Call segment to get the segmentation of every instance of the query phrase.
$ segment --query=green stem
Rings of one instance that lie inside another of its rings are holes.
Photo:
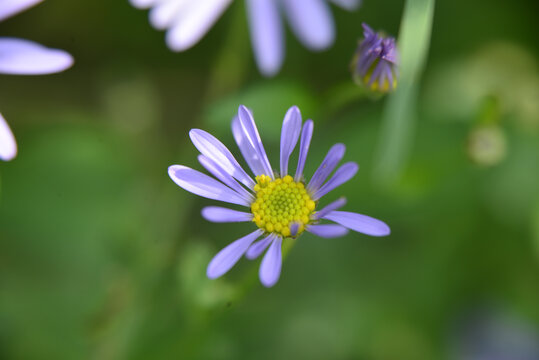
[[[398,180],[407,162],[413,141],[418,91],[418,85],[427,57],[430,40],[435,0],[407,0],[405,7],[399,35],[399,48],[401,56],[401,64],[400,68],[401,74],[396,92],[389,97],[383,115],[381,137],[376,159],[377,166],[374,172],[374,176],[377,183],[388,184]]]

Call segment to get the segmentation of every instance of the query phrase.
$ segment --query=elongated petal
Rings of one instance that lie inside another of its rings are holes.
[[[56,49],[51,49],[34,42],[26,40],[14,38],[0,37],[0,73],[22,75],[34,75],[55,73],[68,69],[73,63],[73,59],[71,55],[64,51]]]
[[[361,0],[329,0],[332,2],[337,5],[346,10],[351,11],[357,10],[360,6],[361,4]]]
[[[292,106],[287,112],[283,122],[281,134],[280,157],[280,165],[281,177],[288,175],[288,166],[289,158],[293,151],[297,143],[300,133],[302,120],[300,111],[296,106]]]
[[[33,6],[43,1],[44,0],[0,0],[0,22],[12,16]]]
[[[250,193],[243,187],[231,176],[223,170],[220,166],[210,159],[203,155],[199,155],[198,159],[201,165],[209,172],[224,184],[229,187],[235,191],[246,201],[250,203],[254,200],[254,196]]]
[[[348,229],[342,226],[334,224],[322,224],[320,225],[309,225],[306,229],[307,231],[324,238],[334,238],[343,236],[348,233]]]
[[[0,113],[0,159],[6,161],[12,160],[16,156],[17,152],[17,147],[15,139],[7,123]]]
[[[266,76],[273,76],[280,70],[284,57],[284,47],[285,39],[283,33],[283,27],[278,7],[278,3],[274,0],[246,0],[246,6],[250,30],[251,40],[256,62],[261,73]]]
[[[238,117],[244,133],[245,137],[249,142],[254,150],[262,165],[264,169],[265,175],[269,176],[273,179],[274,177],[273,172],[265,151],[259,134],[255,123],[253,117],[250,112],[245,106],[241,105],[238,111]]]
[[[269,249],[266,253],[261,263],[259,271],[259,276],[262,284],[267,287],[272,287],[278,280],[280,276],[281,271],[282,259],[281,247],[282,239],[278,236],[272,243]]]
[[[169,176],[177,185],[190,192],[203,197],[230,203],[237,204],[249,207],[251,205],[236,192],[218,181],[196,170],[180,165],[173,165],[168,168]]]
[[[328,152],[328,153],[317,170],[316,170],[307,187],[308,190],[314,193],[320,188],[323,183],[335,168],[338,164],[344,155],[345,151],[345,146],[342,144],[335,144]]]
[[[307,120],[303,126],[301,136],[299,151],[298,163],[296,172],[295,177],[296,182],[301,180],[303,173],[306,160],[308,153],[313,132],[313,120]]]
[[[317,190],[313,196],[313,200],[317,200],[339,186],[345,183],[351,179],[357,172],[359,167],[355,162],[349,162],[342,165],[328,181],[318,190]]]
[[[129,0],[130,4],[135,7],[141,9],[146,9],[151,7],[161,2],[167,1],[165,0]]]
[[[324,0],[294,0],[292,1],[286,0],[281,2],[286,11],[285,11],[292,29],[298,38],[304,45],[312,50],[322,50],[327,48],[332,45],[335,37],[335,28],[330,8]]]
[[[292,222],[289,226],[290,232],[290,236],[295,237],[298,233],[301,224],[298,222]]]
[[[277,236],[276,235],[272,233],[263,239],[256,242],[250,246],[246,253],[246,257],[251,260],[253,260],[259,257],[266,249],[272,241],[274,241]]]
[[[262,231],[259,229],[233,242],[219,252],[210,262],[207,269],[207,277],[211,279],[217,278],[223,275],[231,269],[243,255],[255,240],[262,235]]]
[[[190,0],[169,0],[167,1],[158,1],[155,6],[150,10],[149,14],[149,18],[150,22],[154,28],[162,30],[167,28],[171,26],[175,21],[179,21],[185,13],[188,6],[192,1]]]
[[[354,231],[373,236],[385,236],[390,234],[390,228],[383,221],[364,215],[356,213],[341,211],[333,211],[322,218],[333,221],[346,227]]]
[[[233,0],[206,0],[202,1],[198,1],[191,1],[183,16],[170,28],[166,35],[166,42],[170,49],[174,51],[183,51],[195,45],[209,30]]]
[[[325,215],[346,205],[346,198],[342,197],[322,208],[320,211],[315,212],[315,214],[311,217],[316,220],[321,218],[325,216]]]
[[[198,129],[192,129],[189,133],[190,138],[195,146],[202,154],[216,163],[225,171],[251,189],[254,187],[255,183],[247,173],[243,169],[225,145],[212,135],[205,131]]]
[[[234,138],[237,144],[239,149],[252,172],[256,176],[261,175],[265,173],[263,164],[258,157],[254,148],[249,141],[246,136],[244,132],[238,117],[236,116],[232,122],[232,130]]]
[[[207,220],[213,222],[219,223],[240,222],[244,222],[251,221],[253,217],[252,213],[248,213],[230,209],[216,206],[209,206],[202,209],[202,216]]]

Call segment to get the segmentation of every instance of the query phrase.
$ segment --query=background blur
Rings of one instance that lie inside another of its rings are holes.
[[[383,186],[372,176],[386,98],[372,100],[353,84],[348,67],[361,32],[361,21],[397,36],[404,3],[396,0],[365,0],[361,9],[353,14],[332,6],[337,25],[337,40],[332,49],[318,54],[306,51],[288,30],[286,59],[281,73],[273,79],[262,78],[254,65],[243,1],[236,1],[201,42],[186,53],[173,53],[165,47],[164,34],[149,27],[146,11],[137,10],[122,0],[69,1],[49,0],[0,24],[0,34],[24,38],[69,51],[76,59],[75,67],[61,74],[45,76],[0,76],[0,108],[18,140],[19,154],[15,161],[0,164],[0,359],[356,359],[373,360],[492,359],[539,359],[539,84],[536,1],[440,1],[436,4],[431,46],[421,82],[410,156],[400,177]],[[298,104],[304,117],[315,120],[315,132],[306,172],[311,175],[333,142],[347,144],[346,161],[357,161],[361,168],[355,178],[337,191],[348,198],[347,209],[380,218],[392,227],[392,235],[382,239],[352,233],[341,239],[320,239],[305,233],[285,260],[280,281],[274,288],[266,289],[257,280],[258,262],[243,260],[225,277],[211,281],[205,277],[206,266],[216,252],[251,228],[249,224],[212,224],[201,219],[200,208],[211,203],[177,187],[166,175],[169,164],[183,164],[200,169],[187,131],[196,126],[215,134],[240,157],[230,132],[230,121],[240,103],[252,108],[272,163],[277,164],[281,121],[288,107]]]

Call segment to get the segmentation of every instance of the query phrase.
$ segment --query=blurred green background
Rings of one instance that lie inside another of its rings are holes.
[[[352,83],[349,67],[364,22],[397,36],[405,3],[394,0],[365,0],[361,9],[353,14],[332,6],[337,26],[337,41],[329,51],[311,54],[287,31],[287,56],[281,73],[273,79],[262,78],[255,67],[248,35],[243,1],[236,1],[201,42],[186,53],[172,53],[165,46],[163,33],[151,29],[145,12],[133,8],[124,0],[66,1],[50,0],[0,24],[1,36],[16,36],[69,51],[76,59],[75,67],[61,74],[46,76],[0,76],[0,108],[18,139],[19,155],[14,161],[0,164],[0,359],[349,359],[386,360],[477,359],[463,355],[489,347],[467,333],[479,313],[501,326],[501,334],[513,334],[528,345],[538,339],[539,307],[539,82],[536,1],[439,1],[435,7],[430,50],[421,80],[408,157],[399,175],[382,184],[373,176],[387,98],[371,99]],[[335,141],[347,144],[346,161],[357,161],[361,168],[355,178],[337,191],[348,198],[347,209],[385,220],[393,230],[388,238],[371,238],[354,232],[341,239],[322,239],[306,234],[300,238],[285,261],[281,278],[275,288],[265,289],[257,280],[258,262],[243,260],[225,277],[209,281],[204,274],[209,260],[220,249],[252,228],[249,224],[212,224],[201,219],[200,208],[214,202],[199,198],[177,187],[166,175],[169,164],[184,164],[201,170],[187,132],[192,127],[204,128],[219,137],[240,157],[230,132],[230,121],[241,103],[252,108],[272,163],[277,164],[281,121],[288,107],[298,104],[304,117],[315,120],[315,132],[305,174],[311,174]],[[537,352],[524,359],[539,359]]]

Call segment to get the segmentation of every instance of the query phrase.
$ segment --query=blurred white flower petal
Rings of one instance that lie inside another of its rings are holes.
[[[0,37],[0,73],[22,75],[34,75],[55,73],[63,71],[72,66],[73,62],[72,56],[68,53],[62,50],[48,48],[34,42],[22,39],[12,38]]]
[[[7,123],[0,113],[0,159],[5,161],[9,161],[15,157],[17,153],[17,147],[15,139]]]

